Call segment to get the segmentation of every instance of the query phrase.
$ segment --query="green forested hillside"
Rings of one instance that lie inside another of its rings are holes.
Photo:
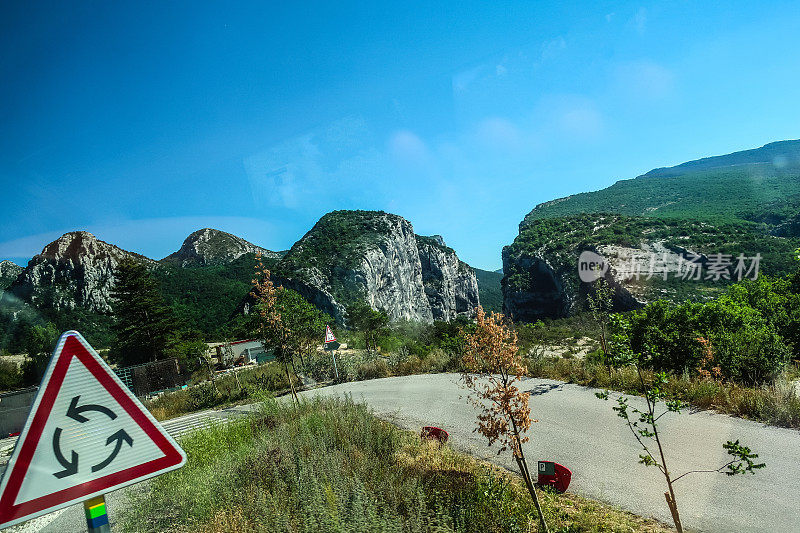
[[[763,221],[775,226],[797,214],[800,203],[800,169],[777,169],[766,164],[727,170],[707,170],[671,177],[656,177],[644,176],[629,180],[622,180],[605,189],[594,192],[583,193],[541,204],[528,214],[523,223],[538,219],[585,213],[607,212],[655,217],[688,218],[697,220],[732,219]]]
[[[700,220],[746,220],[766,223],[774,230],[796,217],[800,209],[800,141],[784,141],[767,145],[762,148],[689,162],[670,168],[655,169],[634,179],[620,181],[600,191],[582,193],[540,204],[527,215],[522,224],[538,219],[586,213],[605,212],[632,215]]]
[[[502,273],[489,271],[473,268],[478,283],[480,303],[486,312],[501,312],[503,299],[501,287]]]
[[[255,254],[247,254],[230,263],[222,265],[195,267],[180,267],[169,265],[163,265],[154,270],[154,274],[161,284],[161,288],[166,301],[172,308],[179,320],[188,326],[198,329],[204,333],[213,336],[231,317],[237,306],[250,290],[256,261]],[[268,268],[277,263],[277,259],[262,259]]]
[[[782,141],[751,150],[692,161],[673,167],[656,169],[634,179],[620,181],[603,190],[578,194],[537,205],[521,222],[519,234],[511,245],[504,248],[504,293],[507,305],[510,300],[523,302],[515,307],[520,316],[527,312],[535,314],[535,307],[549,300],[540,293],[545,286],[531,269],[540,260],[551,269],[563,286],[557,297],[568,303],[579,297],[575,292],[582,290],[574,267],[581,252],[604,246],[649,250],[662,246],[681,257],[689,250],[709,256],[716,254],[750,257],[761,256],[759,274],[784,275],[794,271],[793,252],[800,244],[800,141]],[[648,298],[667,298],[675,301],[707,299],[724,288],[725,283],[683,283],[678,276],[664,281],[648,278]]]

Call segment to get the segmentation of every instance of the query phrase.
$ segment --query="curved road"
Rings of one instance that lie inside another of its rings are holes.
[[[676,475],[689,470],[715,468],[728,461],[722,443],[740,438],[741,443],[754,449],[766,466],[754,475],[728,476],[716,473],[704,473],[687,476],[676,484],[677,500],[685,528],[712,532],[800,532],[800,432],[778,428],[714,413],[686,412],[666,414],[660,422],[669,467]],[[671,525],[671,519],[664,497],[666,488],[663,477],[657,469],[638,464],[639,448],[630,431],[612,409],[616,393],[607,403],[594,397],[596,390],[549,380],[526,379],[521,389],[531,391],[532,417],[539,420],[531,429],[525,451],[530,462],[539,459],[554,460],[571,469],[573,474],[570,490],[591,498],[608,502],[643,516],[651,516]],[[380,416],[417,431],[423,425],[435,425],[447,430],[455,447],[517,471],[509,452],[498,456],[474,430],[476,413],[466,402],[456,374],[437,374],[388,378],[336,385],[302,393],[306,395],[333,395],[350,394],[355,401],[363,400]],[[629,403],[644,409],[644,399],[633,397]]]
[[[667,414],[661,421],[669,467],[677,474],[694,469],[716,467],[725,463],[727,456],[721,446],[725,441],[738,439],[755,450],[767,465],[755,475],[729,477],[721,474],[698,474],[685,478],[675,486],[684,526],[688,529],[715,532],[800,532],[800,432],[766,426],[762,424],[707,412]],[[598,400],[594,395],[597,390],[548,380],[526,379],[521,388],[531,391],[532,416],[540,421],[531,428],[525,450],[530,461],[541,459],[553,460],[570,468],[574,474],[569,490],[594,499],[605,501],[640,515],[654,517],[671,524],[664,496],[665,484],[657,469],[638,464],[638,446],[627,428],[611,409],[615,402]],[[435,425],[446,429],[451,435],[450,443],[457,448],[515,471],[516,467],[508,452],[498,455],[473,429],[475,425],[475,411],[466,402],[456,374],[439,374],[389,378],[336,385],[304,392],[304,396],[350,394],[354,400],[367,402],[377,415],[416,431],[423,425]],[[76,505],[15,527],[11,531],[59,533],[85,530],[82,507]],[[245,413],[254,406],[241,407],[192,414],[163,423],[168,432],[175,436],[214,420]],[[119,509],[127,504],[127,492],[140,484],[108,495],[109,511],[113,523]],[[643,408],[643,399],[633,397],[629,403]]]

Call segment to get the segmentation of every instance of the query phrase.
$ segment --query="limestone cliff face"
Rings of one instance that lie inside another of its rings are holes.
[[[20,266],[8,260],[0,261],[0,291],[1,291],[8,287],[18,276],[24,269]]]
[[[435,320],[450,320],[460,315],[471,315],[478,304],[477,282],[471,269],[459,261],[454,252],[438,244],[434,239],[417,237],[410,222],[396,215],[371,211],[336,211],[326,215],[299,241],[295,244],[276,268],[273,277],[277,283],[295,290],[339,321],[346,321],[346,306],[363,299],[375,309],[383,309],[392,320],[411,320],[429,323]]]
[[[257,246],[237,236],[215,229],[205,228],[194,232],[185,239],[180,249],[160,261],[183,267],[217,265],[229,263],[248,253],[261,253],[263,257],[278,259],[280,254]]]
[[[581,281],[579,274],[579,257],[584,250],[601,256],[607,265],[602,276],[612,289],[612,301],[615,311],[633,310],[657,299],[679,300],[689,294],[696,298],[711,297],[724,289],[724,284],[693,280],[676,281],[676,274],[691,261],[701,264],[709,262],[704,250],[694,247],[689,236],[679,236],[666,222],[618,215],[581,215],[572,217],[522,222],[519,235],[513,244],[503,248],[503,310],[511,319],[531,322],[544,318],[559,318],[569,316],[585,308],[586,297],[594,293],[596,283]],[[717,230],[711,225],[706,225],[703,231],[712,236]]]
[[[123,257],[130,256],[151,265],[153,261],[143,256],[126,251],[98,239],[90,233],[83,231],[66,233],[46,246],[41,253],[33,257],[27,266],[7,290],[10,294],[37,307],[57,309],[73,309],[77,307],[100,313],[109,313],[111,309],[111,293],[114,281],[114,270]]]
[[[503,269],[506,274],[501,283],[503,294],[503,313],[517,321],[533,322],[542,318],[556,318],[569,316],[573,310],[577,299],[576,282],[573,278],[569,266],[555,263],[544,254],[514,254],[510,247],[504,247],[502,254]]]
[[[459,317],[469,317],[473,315],[475,308],[479,305],[478,286],[476,275],[470,267],[458,259],[454,250],[446,247],[442,238],[436,235],[429,238],[417,236],[417,246],[422,266],[422,275],[425,292],[435,320],[449,321]]]

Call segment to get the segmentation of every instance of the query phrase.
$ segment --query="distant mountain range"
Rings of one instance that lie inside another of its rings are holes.
[[[578,279],[577,257],[586,250],[605,256],[610,267],[604,275],[613,288],[616,309],[632,309],[658,298],[678,300],[710,298],[720,293],[732,279],[685,281],[653,272],[641,279],[623,279],[626,260],[659,257],[672,267],[691,260],[706,267],[716,254],[761,256],[760,272],[779,276],[797,267],[791,252],[800,245],[800,141],[780,141],[756,149],[692,161],[674,167],[655,169],[634,179],[620,181],[603,190],[573,195],[537,205],[521,222],[518,238],[503,250],[503,269],[491,273],[464,264],[440,236],[416,236],[411,223],[399,216],[377,211],[335,211],[322,217],[288,252],[269,251],[232,234],[204,227],[188,236],[177,251],[158,261],[123,250],[84,231],[70,232],[48,244],[24,268],[7,261],[0,262],[0,288],[6,287],[0,308],[0,348],[25,325],[50,320],[65,328],[80,328],[95,335],[101,345],[111,337],[110,299],[114,270],[123,257],[130,256],[148,265],[161,284],[166,299],[183,321],[212,337],[238,311],[247,310],[256,253],[260,253],[278,283],[291,288],[341,322],[345,318],[347,306],[360,299],[386,311],[392,318],[427,322],[471,316],[479,302],[489,310],[501,310],[518,321],[567,316],[580,310],[594,286]]]
[[[684,264],[697,254],[700,263],[707,264],[712,253],[730,254],[734,258],[741,254],[750,257],[761,253],[760,273],[783,275],[796,267],[791,253],[800,243],[800,139],[767,144],[760,148],[696,160],[672,167],[655,169],[637,178],[619,181],[600,191],[581,193],[539,204],[520,223],[519,235],[512,244],[503,249],[504,272],[503,287],[505,312],[516,319],[528,320],[569,315],[582,308],[583,300],[593,289],[578,279],[577,258],[583,250],[595,251],[608,258],[611,268],[606,277],[615,289],[615,302],[618,309],[631,309],[658,298],[679,300],[712,297],[720,292],[730,280],[702,279],[698,282],[664,279],[657,275],[638,280],[623,280],[620,275],[630,258],[638,256],[648,274],[647,258],[657,257],[674,266]]]
[[[295,290],[339,321],[345,320],[347,306],[358,300],[364,300],[375,308],[385,310],[391,318],[428,322],[472,315],[479,304],[479,289],[474,270],[461,261],[439,236],[429,237],[416,235],[410,223],[400,216],[374,211],[336,211],[325,216],[287,252],[274,252],[255,245],[235,235],[209,228],[198,230],[187,237],[179,250],[158,261],[122,249],[83,231],[69,232],[50,243],[23,268],[8,261],[0,262],[0,280],[6,288],[2,300],[0,322],[11,323],[14,317],[28,317],[32,323],[46,319],[64,328],[81,328],[103,345],[110,337],[111,295],[116,267],[125,256],[147,264],[160,283],[166,299],[183,323],[214,336],[238,310],[246,310],[257,253],[273,272],[274,282]],[[493,281],[495,291],[499,291],[499,279]]]

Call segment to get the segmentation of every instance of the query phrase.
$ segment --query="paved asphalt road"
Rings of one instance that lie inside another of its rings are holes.
[[[727,456],[721,446],[725,441],[740,439],[742,443],[755,449],[767,466],[755,475],[729,477],[719,474],[697,474],[680,481],[675,488],[685,528],[712,532],[800,532],[800,432],[777,428],[707,412],[687,413],[670,414],[661,419],[669,465],[675,473],[724,464]],[[524,382],[524,389],[532,392],[531,404],[537,423],[533,425],[525,451],[531,462],[540,459],[555,460],[574,471],[570,491],[608,502],[641,515],[654,517],[671,524],[663,494],[665,487],[660,472],[637,463],[639,451],[631,434],[612,410],[613,400],[604,403],[594,396],[595,390],[548,380],[530,379]],[[473,431],[475,412],[466,403],[456,374],[440,374],[390,378],[337,385],[304,392],[305,396],[350,394],[356,401],[366,401],[378,415],[415,431],[423,425],[437,425],[447,430],[455,447],[514,470],[513,461],[508,453],[498,455]],[[60,533],[86,531],[81,505],[76,505],[19,526],[9,531]],[[165,423],[167,431],[175,437],[210,420],[229,417],[248,410],[244,407],[191,414]],[[126,490],[137,490],[134,486],[109,494],[107,498],[112,524],[116,509],[126,504]],[[631,404],[644,401],[632,398]]]
[[[800,432],[766,426],[753,422],[707,412],[668,414],[660,420],[669,468],[674,473],[719,466],[728,461],[722,443],[737,439],[754,449],[767,466],[753,475],[729,477],[722,474],[694,474],[676,483],[677,499],[685,528],[713,532],[800,532]],[[593,396],[596,390],[547,380],[527,379],[522,389],[531,391],[532,416],[539,420],[530,431],[531,440],[525,447],[526,456],[531,460],[543,459],[556,461],[571,469],[573,474],[570,490],[588,497],[608,502],[641,515],[655,517],[667,523],[672,522],[664,499],[665,483],[658,469],[638,464],[639,449],[630,431],[611,409],[615,395],[606,403]],[[513,460],[507,452],[499,456],[473,431],[476,413],[466,403],[456,374],[439,374],[390,378],[343,384],[304,393],[325,395],[350,394],[355,401],[365,400],[377,414],[407,428],[418,430],[423,425],[435,425],[447,430],[455,447],[514,470]],[[629,402],[644,409],[644,401],[637,397]]]

